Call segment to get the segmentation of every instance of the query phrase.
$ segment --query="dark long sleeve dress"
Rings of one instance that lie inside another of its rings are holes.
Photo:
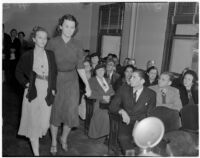
[[[89,130],[89,137],[94,138],[99,138],[105,136],[109,134],[109,126],[110,128],[109,119],[108,110],[106,109],[102,109],[99,107],[99,103],[101,102],[105,102],[103,101],[103,97],[104,95],[108,96],[112,96],[114,95],[114,91],[112,88],[111,84],[107,81],[107,83],[109,87],[109,89],[105,92],[99,83],[96,77],[92,77],[89,81],[90,86],[92,91],[90,98],[95,99],[96,99],[96,102],[94,104],[94,108],[93,115],[91,119]]]
[[[55,126],[59,126],[62,123],[70,127],[75,127],[79,126],[78,108],[79,100],[79,87],[77,69],[83,69],[84,67],[83,62],[84,58],[84,54],[83,53],[82,48],[79,43],[79,42],[72,38],[71,40],[66,43],[64,41],[61,36],[59,36],[52,39],[51,39],[47,45],[47,49],[54,51],[57,67],[58,72],[57,79],[56,88],[57,86],[57,92],[55,98],[54,104],[52,108],[51,118],[50,122]]]

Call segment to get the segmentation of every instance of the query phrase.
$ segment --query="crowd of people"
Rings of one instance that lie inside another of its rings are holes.
[[[120,114],[122,118],[119,128],[119,140],[121,147],[124,151],[134,146],[132,135],[132,131],[136,122],[146,118],[155,107],[162,106],[179,111],[185,106],[198,105],[198,77],[196,73],[188,68],[184,70],[180,77],[174,78],[173,72],[165,72],[159,73],[155,60],[149,60],[145,70],[139,68],[135,59],[125,58],[122,66],[120,65],[118,56],[113,53],[108,54],[106,57],[102,58],[100,52],[93,53],[88,50],[84,50],[79,42],[73,38],[78,28],[78,22],[73,15],[67,14],[59,18],[58,27],[59,35],[53,38],[48,41],[48,34],[45,28],[39,26],[34,28],[32,34],[32,41],[28,42],[24,39],[25,35],[22,31],[18,33],[16,29],[10,30],[10,36],[4,32],[3,41],[3,69],[5,73],[6,82],[18,84],[12,80],[16,78],[24,89],[21,120],[18,134],[25,136],[30,140],[34,155],[39,157],[39,138],[42,138],[50,127],[52,141],[50,151],[52,155],[56,155],[57,151],[57,139],[58,129],[63,123],[62,133],[58,140],[64,151],[68,151],[67,141],[71,128],[79,126],[79,115],[85,120],[85,106],[86,98],[94,99],[94,109],[89,128],[88,136],[92,139],[96,139],[108,136],[110,131],[109,111]]]

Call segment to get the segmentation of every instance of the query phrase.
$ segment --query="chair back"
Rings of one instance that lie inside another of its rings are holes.
[[[108,150],[113,149],[111,150],[116,150],[114,149],[118,148],[118,136],[119,128],[119,124],[122,120],[122,118],[119,114],[115,113],[109,112],[110,126],[109,139],[108,146]]]
[[[85,133],[87,134],[89,130],[89,127],[91,119],[93,115],[94,107],[94,102],[97,100],[93,99],[90,99],[86,97],[85,100],[86,98],[86,112],[85,127]]]
[[[163,121],[165,128],[165,133],[169,132],[170,131],[177,130],[181,127],[181,123],[179,115],[179,112],[176,110],[170,109],[166,107],[160,106],[158,107],[156,107],[151,113],[150,111],[150,116],[153,116],[158,118]]]
[[[182,128],[183,130],[187,130],[197,132],[199,127],[198,124],[199,124],[198,119],[198,105],[187,105],[183,107],[180,112],[181,118]]]

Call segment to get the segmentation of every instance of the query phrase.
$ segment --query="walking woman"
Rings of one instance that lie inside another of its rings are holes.
[[[56,89],[56,79],[57,71],[54,54],[52,51],[45,50],[45,46],[47,42],[47,31],[41,27],[37,27],[34,31],[33,41],[35,42],[35,46],[33,50],[31,50],[23,55],[20,59],[17,65],[16,70],[16,77],[18,81],[22,84],[25,89],[24,94],[22,106],[22,113],[20,125],[19,129],[18,134],[28,137],[30,140],[33,152],[35,156],[39,156],[39,139],[46,134],[50,124],[51,106],[53,102]]]
[[[57,83],[56,82],[57,92],[54,104],[52,108],[51,119],[50,118],[52,140],[50,152],[55,155],[57,151],[57,138],[58,128],[63,122],[63,129],[62,134],[59,140],[63,150],[68,152],[67,138],[70,131],[72,127],[78,127],[79,125],[78,107],[79,101],[79,92],[78,73],[84,83],[86,88],[86,96],[90,96],[91,92],[90,88],[85,72],[83,63],[84,59],[84,55],[83,50],[78,41],[73,38],[74,33],[77,31],[78,23],[75,17],[69,14],[67,14],[59,19],[59,28],[61,32],[61,35],[56,37],[48,42],[47,48],[54,51],[58,70]]]

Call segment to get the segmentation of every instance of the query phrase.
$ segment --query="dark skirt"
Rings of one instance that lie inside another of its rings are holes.
[[[79,126],[78,108],[79,98],[79,90],[78,75],[76,71],[74,70],[75,71],[65,72],[58,72],[57,81],[57,92],[55,98],[54,103],[52,107],[51,118],[50,123],[56,126],[58,126],[62,123],[72,128],[72,127],[76,127]]]

